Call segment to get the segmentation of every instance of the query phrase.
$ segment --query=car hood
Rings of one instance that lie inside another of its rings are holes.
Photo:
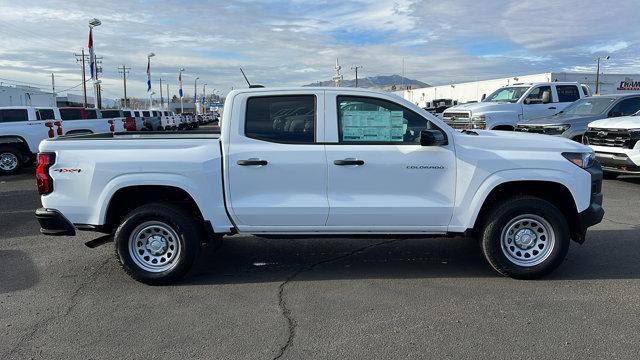
[[[588,127],[597,128],[623,129],[640,128],[640,116],[626,116],[622,117],[610,118],[599,120],[589,123]]]
[[[502,102],[498,103],[490,102],[480,102],[478,103],[474,103],[458,105],[449,108],[443,113],[447,113],[459,111],[470,111],[474,114],[491,112],[498,111],[511,111],[520,113],[523,109],[519,103],[514,103]]]
[[[580,115],[564,115],[560,114],[560,115],[537,118],[523,121],[517,125],[551,125],[568,124],[585,123],[585,124],[603,117],[603,115],[592,115],[588,116]]]
[[[497,150],[530,151],[561,152],[591,152],[590,148],[582,144],[566,138],[539,134],[533,134],[521,132],[505,131],[477,130],[473,131],[479,135],[474,135],[456,132],[455,137],[456,146],[469,146],[486,149]]]

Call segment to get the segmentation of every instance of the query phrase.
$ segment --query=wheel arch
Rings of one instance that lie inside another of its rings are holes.
[[[560,210],[567,220],[571,233],[571,237],[575,240],[579,239],[578,235],[580,231],[577,206],[572,193],[566,185],[559,182],[547,180],[518,180],[504,182],[499,184],[492,189],[484,199],[478,213],[472,223],[472,229],[477,230],[485,221],[490,209],[499,203],[507,199],[518,196],[533,196],[549,202]]]

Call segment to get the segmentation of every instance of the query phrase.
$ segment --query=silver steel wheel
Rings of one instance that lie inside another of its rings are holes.
[[[16,169],[18,167],[19,161],[18,157],[14,154],[10,152],[5,152],[0,154],[0,168],[4,171],[12,171]]]
[[[147,221],[136,227],[129,238],[129,253],[135,264],[145,271],[157,273],[169,270],[176,266],[181,250],[179,238],[175,230],[170,226],[165,223],[158,221]]]
[[[501,247],[503,252],[509,261],[516,265],[524,267],[530,267],[535,266],[545,261],[553,251],[555,244],[555,235],[554,230],[549,222],[545,219],[537,215],[529,214],[525,214],[516,217],[508,222],[503,229],[501,236]]]

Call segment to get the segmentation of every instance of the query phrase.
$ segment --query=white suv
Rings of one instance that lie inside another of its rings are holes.
[[[611,179],[616,177],[621,174],[633,174],[640,175],[640,112],[631,116],[612,118],[600,120],[589,123],[588,129],[584,137],[584,142],[588,145],[595,151],[597,159],[601,163],[605,177]]]

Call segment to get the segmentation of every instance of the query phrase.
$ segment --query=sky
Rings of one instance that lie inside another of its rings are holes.
[[[107,1],[43,0],[0,0],[0,83],[30,83],[50,90],[51,73],[55,73],[56,91],[81,94],[81,69],[73,56],[87,45],[89,19],[96,17],[103,23],[93,31],[96,55],[103,57],[103,97],[122,97],[123,87],[117,66],[131,66],[127,91],[129,96],[146,97],[146,64],[148,52],[157,54],[151,60],[153,88],[158,93],[158,78],[169,82],[171,95],[176,95],[178,68],[184,67],[184,93],[193,94],[194,78],[199,77],[198,93],[207,82],[207,93],[215,89],[225,94],[233,87],[246,86],[238,68],[243,67],[251,82],[272,86],[295,86],[331,79],[335,60],[339,58],[346,80],[354,77],[353,66],[362,66],[358,76],[402,74],[404,58],[406,77],[432,84],[441,84],[552,71],[595,71],[595,57],[608,55],[612,58],[603,64],[603,71],[619,73],[640,73],[640,0],[595,1],[591,0],[540,1],[536,0],[501,1],[458,0],[336,1],[310,0],[278,1],[255,0],[195,1],[111,0]]]

